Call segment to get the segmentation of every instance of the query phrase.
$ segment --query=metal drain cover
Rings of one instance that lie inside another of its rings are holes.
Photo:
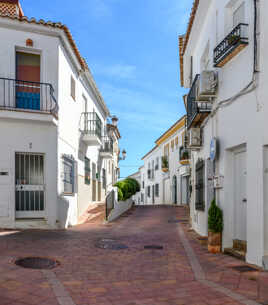
[[[59,264],[60,263],[56,260],[47,258],[35,257],[28,257],[24,258],[21,258],[15,261],[15,263],[16,265],[24,268],[33,269],[52,269],[58,266]]]
[[[102,239],[98,241],[95,246],[98,248],[102,249],[117,250],[127,249],[129,247],[125,245],[124,245],[113,239]]]
[[[145,248],[143,249],[161,250],[163,249],[163,246],[159,245],[147,245],[143,247]]]
[[[259,271],[259,270],[253,267],[245,265],[240,265],[238,266],[232,266],[231,268],[237,271],[242,273],[247,272],[254,272]]]

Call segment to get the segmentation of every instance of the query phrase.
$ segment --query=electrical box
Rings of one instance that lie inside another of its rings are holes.
[[[214,187],[215,189],[219,189],[223,188],[224,182],[224,176],[218,175],[220,176],[214,176],[213,180],[214,182]]]
[[[189,147],[192,148],[200,148],[201,146],[201,129],[199,128],[191,128],[189,132]]]
[[[204,71],[200,74],[199,83],[197,89],[197,101],[211,102],[211,99],[216,97],[216,92],[218,83],[218,79],[217,74],[215,71]]]

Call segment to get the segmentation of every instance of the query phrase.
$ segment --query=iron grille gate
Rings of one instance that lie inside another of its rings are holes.
[[[196,164],[196,185],[195,187],[196,191],[195,206],[196,210],[200,210],[203,211],[205,210],[204,187],[204,161],[202,160],[198,160]]]
[[[16,214],[16,218],[43,218],[45,209],[45,198],[44,190],[45,192],[44,179],[44,155],[40,154],[22,153],[16,153],[15,158],[15,194]]]

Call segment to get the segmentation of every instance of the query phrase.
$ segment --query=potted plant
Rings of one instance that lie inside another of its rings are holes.
[[[208,212],[208,251],[211,253],[220,253],[221,251],[222,238],[223,224],[223,215],[222,210],[216,205],[215,198],[212,202]]]
[[[167,156],[163,156],[162,159],[162,171],[164,172],[168,172],[169,169],[167,168],[169,167],[168,160]]]
[[[240,38],[238,35],[233,34],[233,36],[232,34],[229,38],[228,36],[228,44],[231,45],[236,44]]]

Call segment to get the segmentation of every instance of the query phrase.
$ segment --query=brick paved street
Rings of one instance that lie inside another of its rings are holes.
[[[214,255],[208,254],[205,247],[201,246],[185,223],[169,223],[171,219],[185,219],[185,209],[172,207],[140,207],[131,211],[127,217],[122,217],[117,221],[110,225],[96,224],[84,224],[65,231],[28,231],[18,232],[8,235],[4,232],[0,233],[0,305],[69,305],[174,305],[193,304],[197,305],[244,304],[268,304],[268,276],[265,272],[239,273],[229,267],[244,264],[233,258],[223,255]],[[24,269],[15,265],[14,259],[28,256],[50,257],[58,260],[61,264],[57,268],[47,271]],[[116,250],[97,248],[96,244],[103,239],[111,239],[122,245],[127,245],[127,249]],[[143,249],[145,245],[156,245],[163,246],[162,250]]]

